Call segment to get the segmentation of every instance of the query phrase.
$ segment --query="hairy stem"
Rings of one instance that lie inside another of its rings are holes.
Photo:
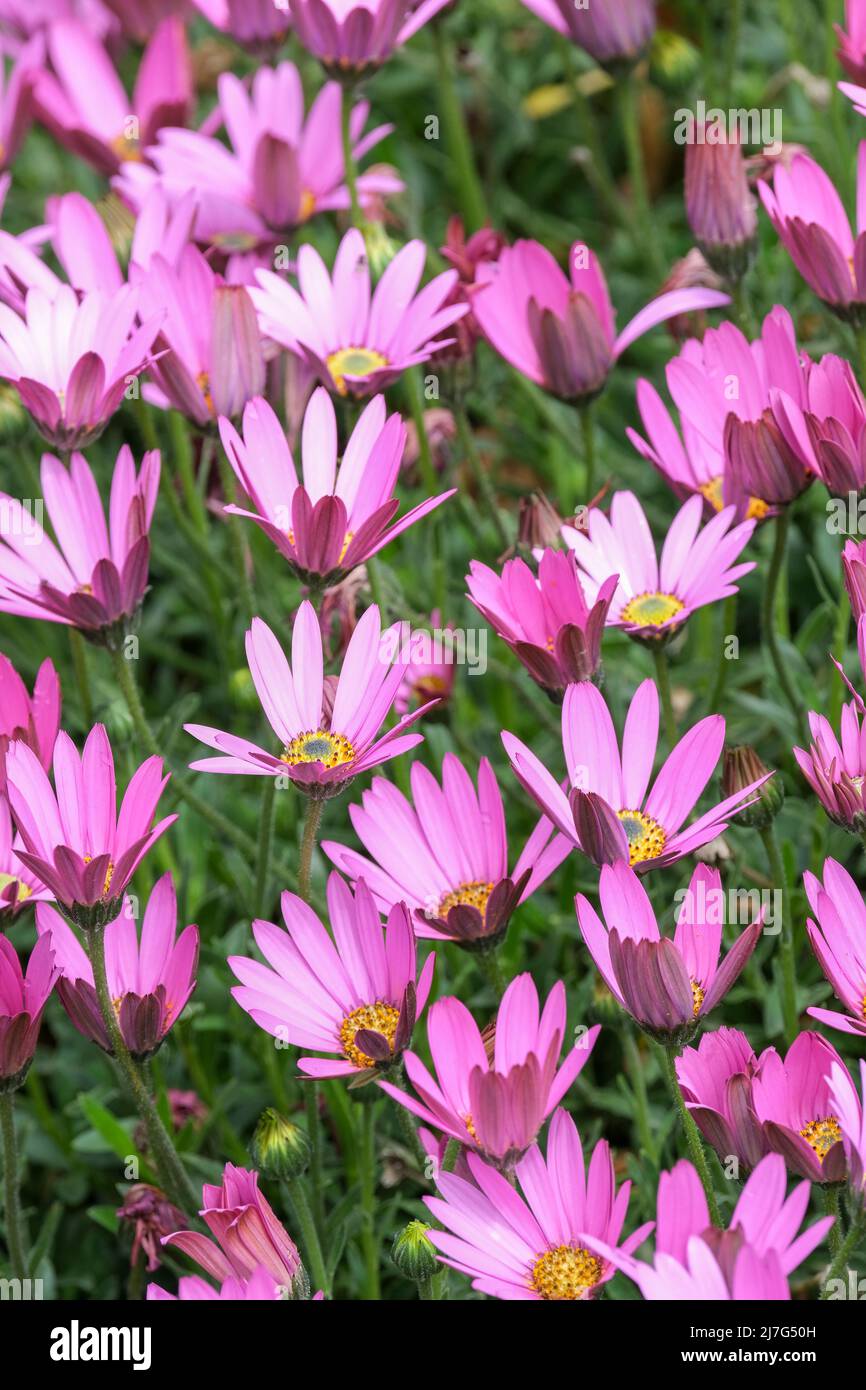
[[[14,1113],[13,1093],[2,1093],[0,1097],[0,1133],[2,1137],[4,1184],[4,1213],[6,1236],[11,1273],[15,1279],[23,1280],[28,1277],[27,1254],[27,1241],[20,1199],[20,1183]]]

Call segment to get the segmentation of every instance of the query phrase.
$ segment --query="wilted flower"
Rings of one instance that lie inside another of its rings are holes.
[[[130,1264],[133,1269],[137,1266],[140,1255],[144,1254],[147,1272],[155,1271],[161,1264],[161,1239],[176,1230],[185,1217],[157,1187],[139,1181],[130,1186],[116,1215],[120,1222],[133,1225],[133,1238],[130,1256]]]
[[[448,303],[469,303],[470,311],[454,325],[455,341],[436,355],[436,360],[442,362],[466,360],[473,353],[481,331],[471,311],[473,289],[477,281],[478,268],[483,263],[495,262],[506,244],[502,234],[487,225],[467,238],[462,219],[456,215],[449,218],[446,231],[446,244],[439,249],[442,257],[457,271],[459,278],[451,292]]]

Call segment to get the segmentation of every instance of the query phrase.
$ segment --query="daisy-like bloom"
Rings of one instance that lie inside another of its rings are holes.
[[[449,218],[446,230],[446,244],[439,249],[443,259],[457,271],[459,278],[450,296],[452,302],[468,302],[471,311],[454,325],[455,342],[441,353],[441,361],[464,361],[472,356],[481,333],[471,309],[472,296],[480,264],[497,260],[505,244],[504,236],[489,226],[482,227],[467,238],[462,220],[458,215]]]
[[[530,10],[560,33],[568,37],[599,63],[616,69],[634,64],[648,47],[656,28],[655,0],[595,0],[583,5],[575,5],[572,0],[522,0]]]
[[[286,62],[275,68],[260,67],[249,85],[230,73],[223,73],[218,80],[219,113],[226,126],[231,148],[215,138],[211,121],[208,133],[169,128],[161,130],[158,143],[145,151],[152,168],[142,163],[124,166],[116,185],[123,194],[130,185],[134,206],[156,181],[164,188],[172,204],[193,189],[197,200],[196,239],[228,251],[270,246],[317,213],[350,207],[340,137],[343,92],[338,83],[329,83],[319,92],[306,117],[300,76],[294,64]],[[359,161],[393,129],[382,125],[364,135],[370,105],[365,101],[352,108],[350,126],[355,161]],[[402,191],[404,184],[389,168],[362,173],[357,182],[362,205],[375,195],[386,195]]]
[[[425,244],[419,240],[409,241],[390,262],[371,296],[370,271],[363,235],[355,227],[345,234],[337,251],[332,278],[317,251],[310,244],[301,245],[297,260],[298,291],[273,271],[256,270],[259,287],[250,291],[258,312],[262,332],[303,360],[329,389],[341,395],[366,396],[381,391],[409,367],[425,360],[452,340],[436,337],[469,311],[466,303],[446,304],[458,278],[456,270],[443,271],[418,292],[426,256]]]
[[[231,1276],[223,1280],[218,1289],[198,1275],[183,1276],[179,1279],[177,1295],[170,1293],[157,1284],[149,1283],[147,1287],[146,1300],[154,1301],[278,1301],[284,1298],[284,1286],[279,1285],[265,1266],[261,1265],[246,1279]],[[270,10],[274,9],[273,0],[267,0]]]
[[[488,947],[501,939],[517,906],[535,892],[571,850],[569,842],[554,834],[550,822],[542,817],[510,873],[504,807],[493,769],[485,757],[480,762],[476,786],[456,755],[448,752],[443,760],[441,782],[420,762],[414,762],[410,772],[412,802],[392,783],[377,777],[358,805],[348,808],[352,826],[371,859],[337,842],[325,841],[321,847],[336,866],[353,880],[365,879],[382,910],[389,911],[395,904],[406,903],[415,916],[417,936],[453,940],[468,947]]]
[[[122,912],[106,927],[105,944],[108,985],[122,1035],[130,1053],[138,1060],[146,1060],[156,1052],[182,1012],[194,988],[199,948],[199,930],[191,924],[177,937],[177,902],[171,874],[167,872],[155,885],[145,910],[139,940],[132,903],[126,898]],[[55,909],[41,904],[37,909],[36,924],[40,936],[50,934],[61,976],[57,990],[66,1011],[78,1031],[109,1053],[112,1049],[97,999],[90,962],[76,935]]]
[[[809,409],[808,369],[798,350],[792,320],[787,310],[777,305],[765,318],[760,336],[750,343],[734,324],[727,322],[698,339],[689,339],[666,369],[667,386],[680,414],[682,443],[659,395],[647,381],[638,385],[638,403],[649,442],[629,429],[630,442],[652,463],[681,497],[697,490],[716,511],[729,504],[737,505],[739,515],[761,519],[770,509],[791,502],[809,484],[816,466],[804,412]]]
[[[127,1187],[121,1206],[116,1211],[117,1218],[124,1225],[132,1228],[133,1233],[130,1254],[130,1269],[137,1268],[139,1256],[144,1255],[148,1272],[158,1269],[162,1261],[161,1241],[162,1237],[176,1230],[184,1221],[183,1213],[168,1200],[161,1190],[147,1183],[137,1182]]]
[[[386,1081],[378,1083],[390,1096],[432,1128],[479,1152],[501,1170],[510,1170],[534,1142],[547,1116],[555,1109],[587,1061],[600,1030],[598,1024],[580,1036],[560,1066],[559,1058],[566,1031],[566,996],[563,981],[557,981],[540,1012],[537,990],[529,973],[518,975],[504,992],[493,1028],[483,1034],[462,1001],[450,996],[435,1003],[428,1013],[427,1034],[436,1080],[414,1051],[404,1054],[405,1071],[419,1099]]]
[[[675,1063],[678,1082],[686,1104],[705,1139],[725,1161],[730,1156],[736,1157],[743,1175],[749,1173],[769,1150],[767,1139],[755,1115],[752,1097],[752,1083],[759,1061],[746,1036],[737,1029],[722,1027],[715,1031],[704,1033],[696,1047],[686,1047]]]
[[[51,899],[53,895],[18,857],[17,850],[22,841],[15,834],[8,802],[5,796],[0,795],[0,930],[5,916],[14,916],[24,908],[39,901]]]
[[[33,111],[33,90],[41,69],[45,46],[38,36],[32,40],[21,49],[8,73],[0,55],[0,169],[9,168],[13,163],[30,127]]]
[[[861,0],[845,0],[845,26],[833,25],[839,41],[836,57],[854,83],[866,84],[866,11]]]
[[[288,0],[297,36],[301,44],[320,61],[327,72],[345,82],[356,79],[378,67],[445,6],[446,0],[347,0]]]
[[[569,683],[592,679],[600,667],[602,634],[617,587],[618,575],[610,572],[603,583],[596,585],[594,598],[588,602],[573,555],[549,548],[540,556],[537,577],[521,557],[506,561],[500,576],[481,562],[472,561],[467,579],[470,600],[515,654],[541,688],[552,694],[561,693]]]
[[[54,745],[60,725],[62,698],[59,678],[52,662],[48,658],[40,665],[31,696],[8,657],[0,653],[0,794],[5,790],[5,752],[12,738],[23,741],[33,749],[46,769],[50,766]]]
[[[435,698],[443,707],[452,696],[456,675],[456,662],[459,658],[459,650],[455,653],[455,645],[462,639],[454,634],[452,622],[443,628],[441,624],[441,612],[437,609],[430,614],[431,630],[420,628],[411,629],[409,653],[410,659],[404,678],[395,698],[395,709],[402,715],[414,706],[425,704]]]
[[[330,874],[327,886],[327,905],[334,940],[309,906],[296,895],[284,892],[280,901],[286,929],[257,919],[253,924],[253,935],[268,965],[243,956],[231,956],[227,963],[241,984],[232,988],[232,996],[263,1030],[294,1045],[331,1055],[323,1057],[300,1057],[297,1066],[307,1075],[318,1079],[349,1076],[368,1082],[393,1068],[410,1042],[417,1015],[423,1011],[429,994],[435,961],[432,953],[418,975],[414,934],[406,906],[398,903],[389,913],[384,930],[373,896],[362,879],[352,891],[337,872]]]
[[[45,937],[39,940],[30,954],[25,973],[15,949],[7,937],[0,933],[0,1094],[14,1091],[23,1083],[36,1049],[43,1010],[56,981],[58,973],[50,940]]]
[[[842,555],[843,577],[855,622],[859,624],[861,619],[866,613],[866,541],[857,542],[850,539],[845,542]]]
[[[716,130],[704,127],[690,130],[685,153],[685,196],[688,221],[700,249],[710,266],[727,280],[736,281],[742,278],[752,261],[757,246],[757,220],[756,201],[750,189],[742,149],[736,136],[729,141],[723,131],[721,139],[716,138]]]
[[[124,35],[141,44],[145,44],[159,24],[169,15],[183,15],[189,10],[189,0],[101,0],[119,21]]]
[[[423,1199],[443,1229],[431,1229],[427,1234],[446,1264],[469,1276],[477,1291],[504,1300],[591,1300],[617,1271],[609,1260],[598,1258],[582,1241],[586,1232],[631,1256],[653,1228],[649,1222],[619,1244],[627,1212],[631,1183],[626,1180],[617,1192],[613,1161],[607,1141],[599,1140],[586,1167],[579,1133],[571,1117],[561,1108],[552,1116],[545,1155],[535,1143],[514,1168],[520,1194],[505,1177],[473,1153],[467,1156],[472,1181],[441,1171],[436,1180],[441,1196]]]
[[[270,627],[256,617],[246,637],[247,658],[253,682],[267,718],[284,751],[276,756],[232,734],[200,725],[185,725],[186,731],[221,755],[191,763],[192,769],[218,773],[289,777],[301,791],[319,800],[338,794],[358,774],[414,747],[424,736],[404,731],[431,706],[411,712],[380,738],[375,738],[391,707],[406,670],[406,662],[391,662],[386,650],[391,635],[397,636],[399,623],[382,634],[378,607],[373,605],[365,611],[350,639],[336,686],[323,680],[322,631],[311,602],[304,601],[297,612],[292,635],[292,668]]]
[[[849,1185],[861,1198],[866,1197],[866,1117],[861,1098],[866,1098],[866,1061],[860,1060],[860,1074],[861,1092],[859,1096],[851,1075],[840,1059],[831,1069],[830,1092],[833,1105],[837,1114],[847,1161]]]
[[[53,893],[60,907],[83,931],[109,922],[121,911],[124,890],[147,852],[177,817],[171,814],[153,826],[153,816],[168,779],[162,775],[162,760],[154,755],[141,764],[130,780],[117,814],[114,759],[105,727],[98,724],[89,733],[81,756],[70,737],[61,730],[54,747],[53,764],[56,792],[35,753],[24,742],[12,741],[7,752],[7,789],[12,812],[25,848],[18,849],[19,857]]]
[[[149,43],[140,64],[132,98],[127,95],[107,51],[82,22],[67,17],[47,26],[47,47],[53,71],[43,70],[35,85],[34,98],[37,117],[63,146],[107,175],[115,174],[124,160],[142,159],[142,149],[152,143],[161,125],[183,126],[192,110],[193,92],[190,56],[182,19],[170,15],[160,24]]]
[[[42,491],[58,543],[51,542],[37,518],[27,515],[16,500],[0,495],[0,506],[6,506],[13,522],[0,541],[0,611],[75,626],[90,639],[110,646],[122,639],[146,592],[150,551],[149,531],[159,486],[160,456],[157,450],[145,455],[138,473],[128,444],[120,447],[112,478],[108,523],[91,469],[81,453],[73,453],[69,468],[53,455],[43,455],[41,470]],[[53,751],[46,740],[43,752]]]
[[[246,1282],[263,1267],[284,1293],[292,1292],[304,1278],[299,1251],[259,1189],[257,1172],[226,1164],[221,1185],[203,1184],[203,1207],[199,1213],[214,1239],[194,1231],[179,1231],[164,1237],[163,1244],[180,1250],[191,1258],[210,1276],[221,1282],[233,1278]]]
[[[826,977],[838,998],[846,1008],[846,1013],[814,1007],[807,1009],[810,1016],[840,1031],[862,1036],[866,1035],[866,905],[853,878],[837,861],[829,857],[823,864],[823,881],[808,871],[804,873],[804,886],[814,918],[807,919],[807,930],[812,948]]]
[[[339,458],[337,418],[329,393],[322,386],[313,393],[305,413],[301,437],[301,481],[283,428],[269,404],[262,398],[253,399],[244,410],[241,435],[227,419],[220,419],[220,434],[224,449],[253,511],[230,505],[227,510],[256,522],[303,581],[323,587],[335,584],[455,492],[453,488],[419,504],[394,523],[400,502],[394,495],[406,438],[406,428],[399,414],[388,415],[384,397],[376,396],[365,406]]]
[[[726,721],[718,714],[701,720],[682,737],[666,760],[647,795],[658,741],[659,699],[655,684],[648,678],[636,690],[626,718],[620,754],[613,722],[602,693],[587,681],[567,687],[562,708],[563,746],[568,775],[568,793],[528,747],[507,731],[501,737],[517,778],[554,824],[576,848],[589,852],[590,846],[582,844],[577,824],[589,794],[606,823],[607,856],[598,862],[627,861],[640,873],[675,862],[723,833],[731,817],[754,799],[752,793],[767,780],[767,776],[726,798],[684,829],[684,822],[702,794],[722,753]]]
[[[695,868],[679,911],[673,939],[662,935],[648,894],[634,871],[623,861],[602,867],[599,886],[602,919],[582,893],[574,900],[581,933],[600,975],[616,999],[649,1035],[667,1045],[687,1041],[733,985],[753,952],[762,929],[762,920],[756,920],[740,934],[734,946],[720,962],[725,901],[719,872],[702,864]]]
[[[154,256],[139,288],[142,314],[164,315],[156,345],[157,355],[149,370],[157,389],[148,384],[143,391],[147,399],[163,408],[174,407],[202,428],[222,416],[239,416],[245,404],[265,388],[265,363],[255,312],[248,290],[242,285],[225,284],[194,245],[184,248],[176,266],[170,264],[160,255]]]
[[[589,400],[601,391],[614,364],[627,347],[654,326],[682,312],[727,304],[730,297],[716,290],[684,289],[661,295],[639,312],[618,336],[605,277],[596,256],[583,243],[575,242],[570,251],[570,280],[547,249],[535,241],[521,240],[503,250],[496,262],[479,264],[472,302],[474,316],[491,345],[522,374],[562,399]]]
[[[866,187],[866,141],[862,141],[858,153],[858,210],[856,239],[840,195],[826,172],[806,153],[797,153],[789,164],[777,163],[774,170],[772,187],[765,181],[758,182],[758,190],[766,210],[782,242],[800,274],[818,297],[839,317],[856,325],[862,323],[866,309],[866,243],[863,239],[866,205],[863,194]],[[842,90],[852,94],[848,84],[841,84]]]
[[[0,304],[0,378],[12,382],[39,431],[49,444],[65,451],[86,447],[99,437],[132,382],[150,364],[150,354],[162,315],[135,326],[138,313],[138,290],[128,285],[110,296],[94,291],[79,299],[71,287],[61,286],[53,299],[39,288],[28,291],[22,317],[6,304]]]
[[[846,496],[850,491],[858,492],[866,488],[866,402],[849,361],[828,353],[818,363],[809,365],[807,386],[808,406],[805,417],[821,479],[832,494]]]
[[[725,507],[702,528],[703,500],[695,495],[685,502],[668,530],[659,562],[649,524],[642,506],[633,492],[618,492],[613,496],[609,517],[597,507],[589,509],[586,531],[564,524],[561,536],[576,557],[588,603],[595,605],[608,590],[611,574],[619,579],[608,605],[606,623],[623,629],[636,640],[657,643],[671,638],[697,609],[737,592],[736,581],[755,568],[754,562],[735,563],[751,537],[756,523],[752,519],[735,524],[736,507]]]
[[[285,41],[291,27],[291,19],[287,0],[193,0],[193,4],[215,27],[228,34],[240,45],[257,55],[266,54],[279,49]]]
[[[866,827],[866,797],[863,792],[866,781],[866,728],[861,705],[853,699],[841,709],[840,735],[838,740],[827,717],[813,711],[808,716],[812,742],[808,751],[798,747],[793,750],[798,766],[829,817],[834,823],[854,834],[860,835]]]
[[[661,1175],[658,1188],[655,1257],[650,1265],[589,1236],[586,1243],[631,1278],[649,1301],[789,1301],[788,1277],[821,1243],[835,1220],[831,1215],[820,1219],[798,1235],[810,1201],[811,1184],[804,1180],[786,1199],[786,1172],[782,1157],[770,1153],[757,1166],[745,1184],[725,1232],[712,1227],[702,1186],[696,1170],[685,1159]]]

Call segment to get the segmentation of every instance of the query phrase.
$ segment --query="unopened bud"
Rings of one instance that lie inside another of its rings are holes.
[[[305,1172],[309,1163],[311,1145],[306,1131],[285,1118],[273,1108],[268,1108],[262,1114],[256,1126],[251,1143],[251,1155],[256,1169],[264,1176],[273,1180],[292,1180]]]
[[[749,745],[725,750],[722,778],[722,793],[725,798],[736,795],[757,780],[766,776],[770,771]],[[731,820],[738,825],[759,830],[767,827],[779,812],[784,800],[784,789],[778,774],[776,773],[752,794],[757,798],[742,810],[731,816]]]
[[[426,1283],[437,1271],[439,1266],[435,1248],[427,1235],[428,1226],[422,1221],[417,1219],[410,1222],[395,1238],[392,1249],[392,1260],[402,1275],[407,1279],[417,1284]]]

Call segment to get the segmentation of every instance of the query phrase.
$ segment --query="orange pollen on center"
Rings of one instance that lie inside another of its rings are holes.
[[[705,994],[703,987],[695,981],[690,981],[693,1000],[693,1013],[696,1018],[698,1016],[703,1005]]]
[[[440,917],[447,918],[448,912],[453,908],[459,905],[474,907],[484,916],[488,900],[494,886],[492,882],[472,881],[461,884],[457,889],[444,895],[440,901],[438,911]]]
[[[697,486],[698,490],[717,512],[722,510],[724,504],[723,495],[723,478],[721,474]],[[769,504],[757,497],[750,497],[746,515],[746,519],[755,520],[761,520],[765,518],[769,510]]]
[[[822,1163],[830,1149],[842,1139],[842,1131],[837,1119],[833,1115],[810,1121],[804,1128],[800,1130],[800,1134],[812,1148]]]
[[[357,1031],[367,1030],[382,1034],[386,1039],[392,1052],[399,1018],[399,1011],[394,1005],[379,1001],[373,1004],[361,1006],[345,1017],[340,1027],[339,1037],[345,1055],[358,1069],[366,1069],[376,1066],[376,1061],[360,1050],[354,1042]]]
[[[617,812],[618,817],[623,825],[629,843],[629,862],[630,866],[656,858],[662,853],[666,842],[666,833],[663,827],[653,818],[640,811],[625,809]]]
[[[530,1286],[543,1300],[562,1301],[579,1299],[598,1283],[602,1276],[603,1269],[601,1260],[587,1249],[574,1245],[561,1245],[541,1254],[533,1264]]]
[[[339,554],[338,563],[342,562],[354,538],[355,533],[351,531],[347,531]],[[296,544],[295,537],[293,530],[289,529],[286,533],[289,542],[294,548]]]
[[[212,394],[210,388],[210,382],[209,375],[205,370],[196,375],[196,383],[203,394],[208,411],[213,416],[215,413],[214,404]]]
[[[111,885],[115,865],[111,862],[109,862],[104,879],[102,893],[103,898],[107,896]],[[93,856],[87,854],[83,856],[83,862],[89,864],[92,860]]]
[[[122,133],[110,140],[110,147],[121,161],[142,162],[143,157],[139,140]]]
[[[355,757],[355,751],[351,742],[342,734],[320,729],[315,731],[306,731],[296,736],[285,748],[280,760],[290,766],[315,762],[320,762],[327,768],[332,768],[352,762]]]
[[[316,196],[311,190],[305,189],[301,195],[298,216],[299,223],[308,220],[314,213],[316,206]]]

